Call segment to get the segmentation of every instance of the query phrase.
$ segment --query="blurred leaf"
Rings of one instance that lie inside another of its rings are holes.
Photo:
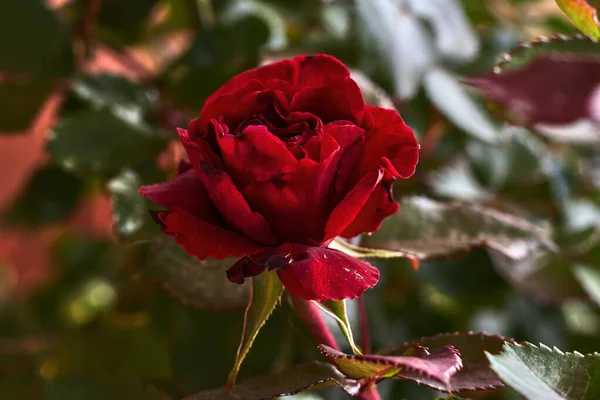
[[[395,109],[393,102],[389,95],[380,87],[367,76],[360,71],[356,70],[351,70],[351,77],[359,86],[363,95],[364,101],[367,104],[387,108]]]
[[[151,10],[160,0],[130,0],[126,1],[114,0],[102,0],[100,11],[98,18],[98,24],[101,30],[107,30],[106,38],[110,43],[119,44],[132,43],[140,40]],[[102,37],[102,32],[99,33]]]
[[[239,285],[228,281],[225,271],[237,260],[230,258],[219,260],[210,258],[202,260],[187,254],[184,249],[177,245],[172,238],[165,236],[156,236],[153,241],[138,244],[138,246],[150,247],[151,254],[148,266],[142,271],[143,275],[159,282],[169,292],[185,303],[205,310],[229,311],[242,309],[248,304],[249,284]]]
[[[244,318],[244,326],[240,344],[234,365],[227,379],[227,385],[230,389],[234,384],[240,369],[241,365],[248,353],[258,333],[280,301],[281,295],[283,290],[283,286],[276,272],[277,271],[265,271],[259,275],[252,278],[252,288],[250,294],[250,298]]]
[[[586,299],[587,295],[574,275],[573,263],[563,255],[559,255],[543,251],[518,260],[512,259],[499,252],[490,250],[490,256],[501,275],[518,289],[539,300],[548,301],[557,301],[561,302],[567,299],[573,298]]]
[[[574,270],[575,275],[592,300],[596,302],[600,307],[600,271],[596,268],[584,265],[577,265]]]
[[[0,109],[3,111],[0,114],[0,134],[7,132],[9,133],[26,131],[30,126],[33,120],[38,114],[43,104],[56,86],[57,82],[54,78],[15,79],[3,81],[1,71],[0,72]]]
[[[597,41],[600,40],[600,23],[598,19],[598,10],[586,0],[556,0],[556,2],[560,8],[582,32],[591,38]]]
[[[498,335],[491,335],[484,333],[470,333],[439,334],[435,336],[422,338],[412,343],[403,346],[387,355],[394,356],[416,354],[421,354],[424,347],[431,351],[449,346],[453,347],[459,352],[463,367],[451,377],[447,387],[437,387],[437,390],[457,392],[468,390],[491,389],[503,386],[502,382],[492,370],[486,358],[486,354],[500,354],[503,344],[508,340]],[[435,381],[421,382],[435,388]]]
[[[473,136],[483,141],[490,143],[498,142],[499,136],[498,130],[494,125],[486,113],[466,91],[460,84],[457,78],[442,68],[437,67],[429,70],[425,75],[424,82],[424,86],[430,100],[445,116],[457,126]]]
[[[553,248],[548,233],[539,227],[519,217],[483,207],[479,205],[459,202],[446,204],[437,202],[423,197],[408,197],[400,201],[401,206],[399,212],[384,221],[380,229],[375,233],[363,237],[361,246],[380,248],[408,253],[421,260],[437,258],[481,246],[490,247],[513,259],[522,259],[542,248]]]
[[[600,353],[585,355],[578,353],[564,353],[556,348],[552,349],[542,344],[538,347],[530,343],[523,345],[506,343],[501,354],[497,355],[487,354],[492,369],[508,384],[528,399],[569,400],[592,400],[600,397]]]
[[[107,109],[97,111],[84,111],[76,113],[62,119],[54,129],[48,143],[48,151],[52,159],[68,169],[83,173],[112,172],[122,167],[157,157],[165,142],[147,127],[141,124],[137,120],[129,121],[114,114]]]
[[[480,201],[486,199],[489,195],[479,182],[469,166],[468,160],[464,158],[457,158],[454,162],[444,166],[442,169],[432,172],[429,176],[430,183],[432,190],[436,195],[453,199],[472,201]]]
[[[20,0],[16,1],[0,1],[0,78],[2,73],[13,74],[37,74],[47,76],[66,76],[72,72],[73,58],[71,44],[69,40],[67,27],[62,25],[55,13],[47,8],[46,2],[38,0]]]
[[[141,181],[138,175],[132,170],[125,169],[116,177],[109,182],[108,186],[113,196],[113,212],[116,231],[121,236],[129,236],[137,232],[148,218],[146,203],[145,199],[137,192],[141,186]]]
[[[347,315],[346,304],[345,300],[335,301],[330,300],[321,303],[314,301],[312,302],[329,315],[335,319],[348,343],[351,347],[353,352],[356,354],[361,354],[361,352],[354,342],[351,326]]]
[[[292,395],[310,389],[337,385],[345,390],[348,394],[353,395],[357,394],[360,387],[359,383],[345,377],[339,372],[332,365],[318,362],[313,362],[306,364],[301,364],[279,373],[253,378],[235,385],[230,393],[225,392],[224,388],[201,392],[185,398],[185,400],[241,400],[272,399],[284,395]]]
[[[83,193],[83,182],[77,177],[57,167],[45,166],[38,170],[30,179],[25,188],[15,199],[11,207],[3,213],[3,221],[12,224],[22,224],[32,227],[59,222],[69,216],[74,210]]]
[[[376,381],[382,378],[402,378],[416,381],[421,384],[430,385],[438,390],[442,389],[452,391],[450,384],[451,377],[462,367],[462,363],[459,352],[451,346],[444,347],[438,351],[429,352],[426,348],[416,348],[405,355],[397,356],[363,355],[347,355],[322,344],[318,346],[324,356],[328,358],[344,375],[352,379]]]

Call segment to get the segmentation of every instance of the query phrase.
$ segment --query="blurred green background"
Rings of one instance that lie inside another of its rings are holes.
[[[422,144],[421,160],[414,177],[396,184],[395,199],[422,194],[434,199],[471,201],[499,208],[550,228],[562,251],[552,256],[539,252],[516,264],[489,249],[465,249],[449,258],[424,263],[416,273],[406,261],[377,262],[383,276],[377,286],[366,294],[374,350],[394,349],[403,343],[437,333],[475,330],[583,352],[600,350],[600,313],[593,299],[599,300],[600,153],[582,133],[556,134],[550,127],[510,127],[503,123],[503,112],[460,83],[460,77],[488,74],[504,52],[535,36],[576,32],[553,1],[497,0],[172,0],[2,0],[0,10],[0,399],[179,399],[194,392],[223,386],[235,355],[241,331],[246,289],[227,282],[222,262],[200,265],[158,234],[146,211],[152,206],[136,194],[140,185],[167,180],[184,154],[176,140],[176,128],[197,117],[207,96],[234,75],[267,61],[298,54],[329,53],[344,61],[353,71],[369,103],[397,107]],[[316,346],[286,301],[267,322],[241,371],[240,379],[274,371],[304,361],[320,359]],[[434,399],[441,394],[410,382],[385,382],[379,386],[383,399]],[[479,394],[473,398],[518,399],[516,392],[507,389]],[[311,394],[305,398],[346,399],[340,389]],[[399,226],[404,236],[412,236],[411,226]],[[356,307],[350,306],[351,319],[356,323]],[[455,220],[457,230],[468,229]]]

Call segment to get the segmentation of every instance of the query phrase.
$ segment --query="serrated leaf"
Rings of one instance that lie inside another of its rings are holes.
[[[490,250],[489,254],[498,272],[518,289],[539,300],[547,302],[561,302],[567,299],[586,299],[587,295],[574,275],[573,264],[567,257],[543,251],[519,260],[512,259],[496,251]]]
[[[227,388],[232,389],[242,363],[249,351],[254,341],[260,330],[279,302],[283,290],[283,286],[276,272],[267,270],[259,275],[252,278],[252,283],[249,302],[244,317],[244,325],[240,344],[234,365],[227,380]]]
[[[348,355],[321,344],[319,348],[322,354],[330,360],[346,376],[352,379],[375,381],[385,378],[402,378],[414,380],[421,383],[420,377],[425,377],[430,380],[438,382],[438,386],[443,387],[448,385],[451,378],[463,365],[458,351],[451,346],[445,347],[436,352],[429,353],[425,348],[409,355],[395,356],[363,355]]]
[[[226,276],[226,270],[237,261],[231,257],[221,260],[210,259],[202,260],[188,254],[169,237],[158,236],[151,241],[137,244],[144,250],[150,252],[150,262],[142,272],[144,276],[156,281],[163,285],[165,289],[185,303],[205,310],[222,311],[242,310],[248,303],[249,284],[240,285],[230,282]]]
[[[462,362],[462,368],[451,377],[447,386],[440,386],[436,380],[427,380],[426,376],[414,377],[406,377],[444,392],[458,392],[470,390],[476,390],[491,389],[503,386],[502,382],[490,368],[485,352],[498,355],[507,339],[498,335],[491,335],[484,333],[470,333],[439,334],[435,336],[422,338],[412,343],[408,343],[396,350],[387,354],[393,356],[415,354],[421,354],[424,347],[432,352],[450,345],[459,352]]]
[[[360,383],[344,377],[333,365],[317,362],[312,362],[305,364],[301,364],[279,373],[253,378],[235,385],[229,393],[223,388],[202,392],[189,396],[184,400],[263,400],[272,399],[284,395],[292,395],[306,390],[338,385],[351,395],[356,395],[360,387]]]
[[[313,301],[318,307],[330,316],[334,318],[338,324],[344,336],[347,340],[352,349],[355,354],[361,354],[360,350],[355,344],[349,319],[347,318],[346,304],[345,300],[335,301],[330,300],[321,303]]]
[[[361,246],[407,253],[421,260],[433,259],[481,246],[486,246],[494,249],[512,259],[522,259],[544,248],[555,248],[546,231],[522,218],[474,204],[458,202],[444,204],[422,197],[408,197],[400,201],[401,206],[399,212],[385,220],[379,230],[371,235],[363,237]]]
[[[598,10],[586,0],[556,0],[556,2],[560,8],[581,31],[589,37],[597,41],[600,40],[600,23],[598,19]]]
[[[574,270],[574,274],[588,294],[593,301],[595,301],[598,306],[600,306],[600,272],[598,268],[594,268],[590,266],[584,265],[577,265]]]
[[[138,120],[128,120],[114,114],[109,110],[104,109],[97,111],[85,111],[74,114],[62,119],[52,132],[48,144],[48,150],[52,159],[66,168],[82,173],[91,172],[112,172],[126,165],[130,165],[145,160],[154,159],[164,144],[164,140],[147,127],[140,124]]]
[[[541,399],[556,400],[591,400],[600,398],[600,354],[596,353],[585,355],[578,353],[564,353],[556,348],[552,349],[542,344],[538,347],[530,343],[523,345],[511,343],[506,343],[501,354],[497,355],[487,354],[492,369],[509,385],[527,398],[533,400]]]
[[[108,186],[113,196],[113,213],[116,231],[119,236],[130,236],[139,230],[147,217],[147,211],[146,202],[142,196],[138,193],[141,183],[140,177],[132,170],[126,168],[116,177],[109,182]]]

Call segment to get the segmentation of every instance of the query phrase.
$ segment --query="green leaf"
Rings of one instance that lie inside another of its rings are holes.
[[[17,1],[0,1],[0,71],[9,74],[37,74],[47,76],[65,76],[71,73],[73,68],[73,55],[67,27],[62,24],[53,11],[49,10],[46,6],[46,2],[38,0],[21,0]]]
[[[249,302],[245,312],[243,333],[234,365],[227,380],[227,387],[232,389],[242,363],[249,351],[258,333],[279,302],[283,290],[283,286],[276,272],[277,271],[265,271],[257,276],[252,278],[252,288]]]
[[[560,8],[582,32],[592,39],[597,41],[600,40],[600,23],[598,19],[598,10],[586,0],[556,0],[556,2]]]
[[[122,237],[130,236],[138,231],[143,225],[148,218],[146,203],[145,199],[138,193],[141,183],[139,176],[133,171],[129,169],[125,169],[116,177],[109,182],[108,186],[113,195],[113,212],[116,232]]]
[[[596,302],[600,307],[600,271],[596,268],[584,265],[577,265],[574,270],[575,275],[592,300]]]
[[[47,166],[40,169],[32,176],[24,190],[17,196],[12,205],[3,215],[4,222],[11,224],[22,224],[32,227],[59,222],[69,216],[75,209],[81,197],[83,190],[83,182],[77,177],[57,167]]]
[[[155,158],[164,145],[164,140],[158,136],[155,132],[135,119],[127,120],[130,115],[122,115],[118,116],[106,109],[96,111],[83,111],[63,118],[54,129],[48,143],[48,150],[52,159],[67,169],[83,173],[92,173],[113,172],[124,166]]]
[[[143,275],[158,282],[169,292],[183,302],[204,310],[225,311],[242,310],[248,304],[249,294],[249,284],[238,285],[229,281],[226,275],[226,270],[237,261],[232,258],[218,260],[210,258],[202,260],[187,254],[184,249],[177,245],[173,239],[166,236],[157,236],[152,241],[139,243],[134,246],[139,250],[148,254],[147,257],[150,261],[142,272]]]
[[[17,132],[26,131],[30,126],[33,120],[38,114],[43,104],[56,86],[57,82],[54,78],[37,78],[21,80],[11,79],[4,81],[0,78],[0,109],[3,111],[0,114],[0,132]]]
[[[511,343],[506,343],[501,354],[497,355],[487,354],[492,368],[505,382],[528,399],[569,400],[590,400],[600,398],[600,353],[584,355],[580,353],[564,353],[556,348],[552,349],[542,344],[538,347],[530,343],[523,345]]]
[[[343,334],[347,340],[352,349],[355,354],[361,354],[361,352],[354,342],[353,336],[350,323],[348,319],[345,300],[341,300],[339,301],[326,301],[321,303],[314,301],[312,302],[315,304],[321,309],[336,320]]]
[[[420,260],[428,260],[450,255],[479,246],[485,246],[496,250],[512,259],[521,259],[543,248],[555,248],[549,237],[549,233],[524,219],[475,204],[457,202],[444,204],[422,197],[408,197],[400,201],[401,206],[399,212],[385,220],[379,230],[371,235],[364,236],[361,245],[370,248],[377,248],[406,253]]]
[[[284,395],[292,395],[306,390],[334,386],[342,387],[349,395],[356,395],[360,387],[359,382],[346,378],[338,371],[332,365],[318,362],[312,362],[299,365],[275,374],[256,377],[235,385],[229,393],[223,388],[197,393],[184,399],[187,400],[241,400],[272,399]]]

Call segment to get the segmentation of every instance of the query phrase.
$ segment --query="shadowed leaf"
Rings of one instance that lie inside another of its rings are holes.
[[[400,211],[385,220],[379,230],[373,234],[363,238],[361,246],[379,248],[407,253],[421,260],[438,258],[480,246],[486,246],[494,249],[512,259],[522,259],[542,248],[553,248],[547,232],[522,218],[473,204],[458,202],[444,204],[422,197],[411,197],[400,200]]]
[[[259,275],[252,278],[252,284],[250,294],[250,299],[245,313],[243,330],[240,344],[234,365],[229,375],[227,382],[227,386],[229,389],[233,386],[242,363],[249,351],[258,333],[279,302],[282,294],[283,286],[275,271],[265,271]]]
[[[201,392],[188,397],[184,400],[266,400],[285,395],[292,395],[313,388],[319,388],[338,385],[351,395],[355,395],[358,391],[360,386],[358,382],[346,378],[338,371],[332,365],[318,362],[298,365],[280,373],[253,378],[235,385],[231,392],[227,393],[223,388]]]
[[[538,347],[530,343],[523,345],[506,343],[501,354],[497,355],[487,354],[491,367],[505,382],[528,399],[567,400],[590,400],[600,398],[600,353],[584,355],[579,353],[564,353],[556,348],[552,349],[542,344]]]

